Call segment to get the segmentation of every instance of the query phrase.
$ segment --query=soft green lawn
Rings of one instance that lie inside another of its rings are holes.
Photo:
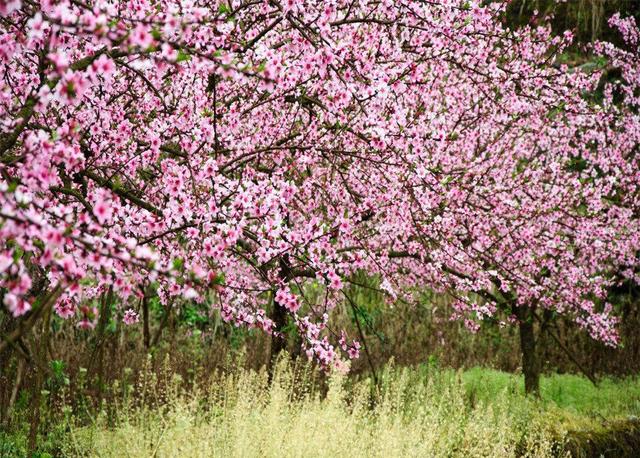
[[[541,398],[546,405],[553,404],[559,408],[580,416],[596,416],[608,419],[632,416],[640,416],[640,381],[636,376],[624,379],[604,378],[598,381],[598,385],[594,386],[588,379],[582,376],[569,374],[553,374],[544,376],[541,380]],[[462,373],[462,379],[466,390],[470,393],[475,393],[478,399],[487,400],[494,399],[501,391],[508,390],[520,393],[524,390],[523,377],[486,368],[473,368]]]

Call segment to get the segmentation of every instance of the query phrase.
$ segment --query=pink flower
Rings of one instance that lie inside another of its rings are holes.
[[[349,361],[345,361],[339,358],[335,358],[333,361],[333,365],[332,368],[338,373],[344,375],[348,374],[350,370],[350,365]]]
[[[43,20],[41,13],[37,12],[28,22],[27,25],[29,28],[29,38],[37,40],[42,39],[44,36],[45,23]],[[2,9],[0,6],[0,12]],[[0,0],[0,5],[2,2]]]
[[[329,287],[332,289],[337,290],[341,289],[343,285],[341,280],[340,278],[334,270],[330,270],[327,274],[327,277],[329,281]]]
[[[0,253],[0,273],[2,273],[6,271],[13,263],[13,258],[10,254],[6,253]]]
[[[186,288],[183,292],[183,297],[190,300],[196,299],[200,296],[199,295],[195,289],[190,287],[188,288]]]
[[[21,8],[22,4],[20,0],[0,0],[0,16],[5,17],[18,10]]]
[[[11,293],[6,293],[3,300],[4,304],[14,317],[20,316],[31,310],[31,306],[28,302],[17,296]]]
[[[98,309],[95,307],[90,307],[85,305],[80,307],[80,311],[82,315],[82,319],[78,322],[77,327],[84,329],[94,329],[97,323],[98,319]]]
[[[139,322],[139,316],[137,312],[136,313],[133,309],[129,309],[125,311],[123,318],[123,322],[128,325],[130,325],[135,324]]]
[[[285,21],[270,27],[269,2],[244,2],[242,21],[255,26],[239,28],[215,2],[133,2],[126,12],[118,2],[102,2],[93,10],[51,0],[20,8],[20,1],[0,0],[0,14],[12,16],[0,24],[0,62],[11,77],[0,91],[0,137],[20,131],[4,167],[12,178],[0,180],[0,245],[18,248],[0,250],[0,285],[12,314],[24,313],[32,272],[19,257],[42,270],[70,296],[69,283],[84,277],[97,281],[55,308],[62,317],[78,316],[79,326],[93,328],[97,314],[76,304],[90,304],[109,284],[122,302],[144,281],[154,282],[164,305],[174,296],[203,300],[207,288],[226,322],[275,332],[264,312],[264,294],[276,285],[275,298],[293,317],[309,354],[327,368],[337,357],[358,357],[359,345],[340,335],[337,349],[328,342],[328,313],[340,303],[345,280],[358,273],[381,279],[380,289],[393,300],[426,285],[439,293],[455,292],[454,317],[474,329],[487,317],[514,325],[492,301],[478,302],[475,291],[509,292],[523,308],[532,304],[570,317],[600,341],[617,342],[615,310],[600,307],[617,276],[639,281],[640,221],[637,214],[639,181],[636,153],[639,135],[640,62],[636,55],[609,43],[593,43],[593,54],[620,70],[616,84],[600,81],[599,71],[583,72],[550,65],[549,52],[562,53],[573,37],[542,27],[520,28],[509,34],[493,8],[477,2],[466,12],[456,2],[354,2],[344,19],[376,17],[379,21],[331,26],[345,14],[340,2],[280,1]],[[634,50],[640,38],[636,21],[614,17],[611,23]],[[322,307],[301,308],[302,292],[322,285]],[[583,97],[602,85],[601,99],[595,106]],[[35,97],[34,116],[21,119],[25,103]],[[286,258],[293,278],[281,283]],[[40,50],[48,50],[45,62],[36,58]],[[283,26],[291,18],[301,28]],[[319,39],[310,44],[307,32]]]
[[[47,244],[53,247],[57,247],[61,246],[64,239],[61,233],[60,232],[53,229],[49,229],[45,234],[45,240]]]
[[[178,51],[170,45],[167,43],[163,43],[161,48],[162,52],[161,54],[163,58],[170,62],[175,62],[178,56]]]
[[[347,352],[350,359],[355,359],[359,357],[360,342],[354,340],[349,348]]]
[[[54,305],[54,309],[57,314],[62,318],[66,320],[76,314],[76,307],[75,303],[71,300],[67,298],[65,298]]]
[[[70,61],[69,62],[69,57],[66,52],[62,51],[56,51],[48,54],[48,58],[54,65],[58,74],[62,74],[68,69]]]
[[[298,311],[300,307],[300,304],[297,298],[290,290],[287,286],[286,286],[277,290],[275,297],[276,302],[291,312],[294,313]]]
[[[77,326],[82,329],[90,330],[95,328],[97,322],[93,321],[92,321],[87,318],[83,318],[78,322]]]
[[[70,69],[66,71],[61,80],[56,87],[56,93],[59,99],[63,102],[72,105],[78,104],[87,90],[90,84],[89,79],[81,72],[75,72]]]
[[[386,276],[381,283],[380,285],[380,289],[386,292],[390,295],[393,300],[397,299],[397,295],[392,285]]]
[[[100,200],[95,204],[93,208],[94,214],[100,223],[100,224],[104,224],[110,222],[113,215],[113,211],[111,207],[109,202],[105,200]]]
[[[286,13],[291,11],[300,6],[300,1],[298,0],[284,0],[283,3],[283,11]]]
[[[110,59],[107,55],[103,54],[91,64],[91,70],[94,75],[101,76],[105,78],[109,78],[114,73],[115,69],[115,65],[112,59]]]
[[[134,46],[138,46],[143,49],[147,49],[153,42],[153,38],[146,25],[139,23],[136,27],[132,32],[129,38],[130,44]]]

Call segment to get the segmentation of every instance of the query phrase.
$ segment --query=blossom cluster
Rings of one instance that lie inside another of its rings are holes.
[[[604,66],[586,72],[553,62],[573,40],[570,33],[555,37],[545,26],[508,30],[501,19],[505,5],[475,1],[225,1],[207,2],[124,0],[0,2],[0,278],[4,304],[16,318],[26,314],[46,291],[58,285],[65,290],[54,307],[58,314],[91,329],[98,317],[90,302],[112,288],[122,303],[122,319],[129,325],[139,320],[131,305],[141,287],[153,284],[162,304],[175,300],[205,302],[219,309],[225,321],[278,333],[280,325],[265,311],[271,298],[293,316],[310,355],[328,366],[343,352],[357,358],[360,344],[338,339],[328,317],[357,273],[364,272],[383,279],[380,288],[393,300],[417,285],[455,296],[457,316],[474,330],[480,320],[534,305],[570,316],[597,339],[616,344],[615,317],[606,302],[607,289],[622,277],[638,281],[639,214],[640,60],[637,53],[600,42],[592,51],[622,72],[620,81],[604,81]],[[637,49],[639,32],[633,19],[611,18],[631,47]]]

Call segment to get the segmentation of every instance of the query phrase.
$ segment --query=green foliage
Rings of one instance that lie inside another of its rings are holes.
[[[184,50],[180,49],[178,51],[177,59],[176,57],[176,62],[178,63],[191,60],[191,55],[185,52]]]
[[[69,378],[65,371],[64,361],[60,360],[50,360],[51,373],[50,377],[46,380],[46,387],[50,390],[57,390],[65,386],[69,386],[70,382]]]
[[[26,435],[13,433],[12,434],[0,430],[0,456],[9,458],[26,456],[27,452],[27,442]]]

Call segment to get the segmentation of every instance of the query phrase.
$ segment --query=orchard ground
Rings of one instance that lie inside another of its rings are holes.
[[[59,393],[60,411],[43,413],[49,423],[39,438],[37,456],[145,457],[198,456],[501,456],[633,456],[640,444],[640,426],[636,420],[640,413],[640,381],[635,377],[602,379],[596,388],[584,377],[572,375],[551,375],[542,378],[540,399],[525,397],[522,378],[513,374],[481,368],[458,371],[438,367],[434,364],[401,369],[390,364],[378,376],[377,386],[368,378],[333,375],[325,377],[308,364],[281,358],[270,384],[266,370],[256,371],[232,369],[243,365],[235,362],[211,377],[206,385],[186,384],[168,365],[158,373],[152,372],[149,365],[137,382],[117,381],[108,388],[108,394],[99,406],[92,405],[89,390],[74,394],[74,405],[65,405],[66,393]],[[28,402],[17,404],[13,432],[0,435],[0,455],[5,457],[27,456]]]

